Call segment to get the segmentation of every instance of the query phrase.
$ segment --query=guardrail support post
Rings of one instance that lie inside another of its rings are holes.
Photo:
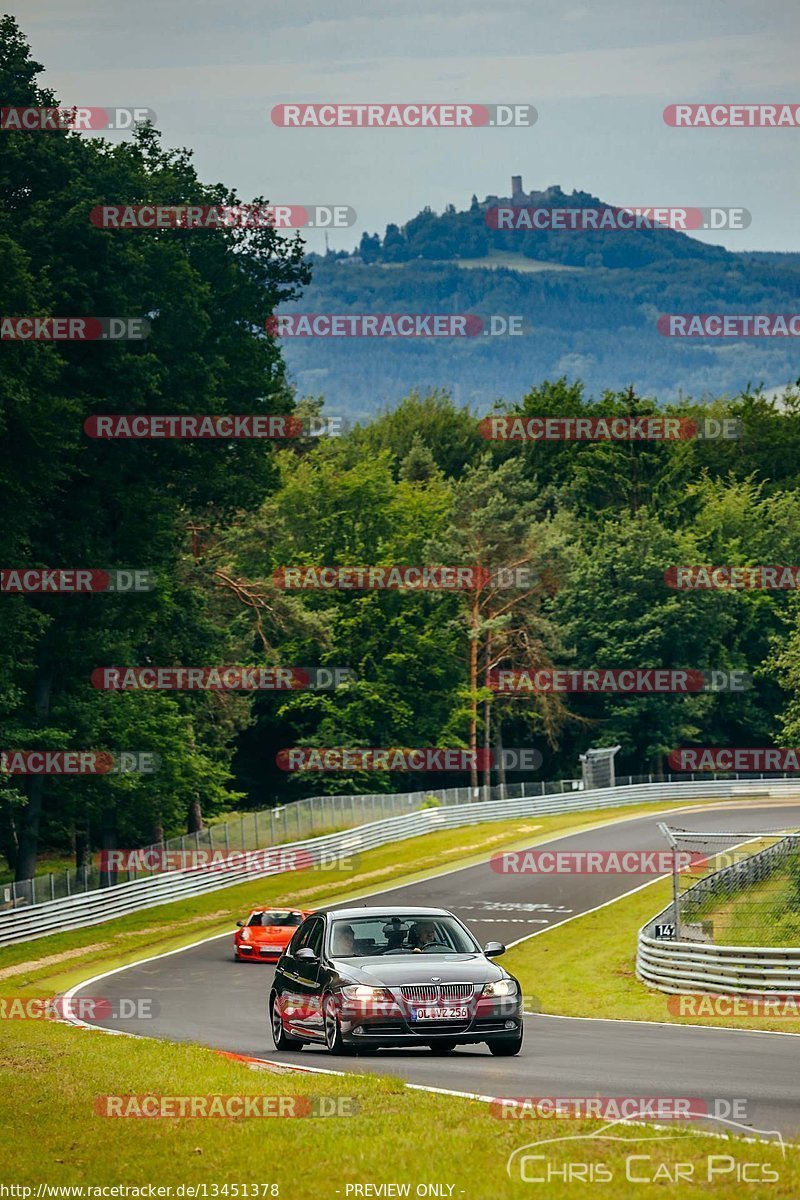
[[[675,928],[675,941],[681,941],[680,916],[680,886],[677,853],[678,843],[665,823],[658,822],[659,831],[667,838],[672,848],[673,854],[673,916]]]

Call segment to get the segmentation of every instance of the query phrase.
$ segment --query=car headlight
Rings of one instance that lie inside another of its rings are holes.
[[[390,992],[384,988],[365,985],[348,985],[341,988],[341,994],[346,998],[350,1000],[365,1001],[387,1001],[391,1002],[393,998]]]
[[[251,934],[249,929],[245,928],[240,931],[240,939],[248,942],[251,938]]]
[[[517,983],[511,979],[502,979],[498,981],[485,984],[483,990],[482,994],[490,996],[513,996],[518,994],[519,990]]]

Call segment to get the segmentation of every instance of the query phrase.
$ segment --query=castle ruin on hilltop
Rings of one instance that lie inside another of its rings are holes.
[[[589,203],[594,199],[586,193],[574,191],[568,196],[559,185],[554,185],[542,191],[533,191],[526,193],[523,188],[522,175],[512,175],[510,196],[487,195],[483,202],[479,202],[476,195],[472,197],[472,207],[488,208],[500,205],[510,205],[515,207],[536,206],[551,206],[558,203],[568,201],[574,206],[578,203]]]

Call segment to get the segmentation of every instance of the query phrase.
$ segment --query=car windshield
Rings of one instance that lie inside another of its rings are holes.
[[[477,952],[480,948],[467,931],[452,917],[409,913],[405,915],[373,916],[334,920],[330,940],[331,953],[334,957],[345,958],[417,954],[421,953],[460,954]]]
[[[256,912],[250,915],[248,926],[277,926],[298,927],[302,921],[302,916],[299,912],[283,911],[274,911]]]

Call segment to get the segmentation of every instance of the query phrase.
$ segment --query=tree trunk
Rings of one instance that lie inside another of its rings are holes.
[[[22,882],[32,878],[35,874],[39,841],[39,827],[44,791],[45,776],[27,776],[25,782],[27,803],[20,815],[18,835],[18,851],[15,874],[15,881]],[[34,691],[34,703],[38,725],[45,726],[49,715],[52,680],[46,640],[41,647]]]
[[[117,849],[116,810],[112,808],[106,808],[103,814],[102,821],[101,850],[107,852]],[[114,869],[104,869],[100,870],[99,886],[102,888],[114,886],[117,882],[118,870]],[[105,861],[114,861],[110,856],[105,855]]]
[[[491,752],[491,696],[484,701],[484,777],[485,799],[489,800],[491,796],[491,783],[492,775]],[[488,689],[492,647],[491,630],[487,633],[486,656],[485,685]]]
[[[18,855],[18,841],[16,824],[13,810],[7,802],[0,802],[0,852],[6,860],[10,869],[15,871]]]
[[[470,749],[472,756],[470,774],[470,784],[472,788],[478,788],[477,751],[477,714],[478,644],[477,637],[478,631],[477,604],[473,604],[471,624],[471,634],[469,671],[471,700],[470,727],[469,731]]]
[[[200,796],[196,793],[190,803],[187,816],[187,833],[192,834],[203,830],[204,826]]]
[[[498,719],[495,743],[496,748],[497,760],[498,781],[500,792],[500,799],[506,800],[506,770],[503,751],[502,730],[502,723]]]
[[[74,842],[76,874],[82,879],[84,870],[90,865],[91,859],[91,855],[89,831],[88,828],[84,829],[76,829]]]

